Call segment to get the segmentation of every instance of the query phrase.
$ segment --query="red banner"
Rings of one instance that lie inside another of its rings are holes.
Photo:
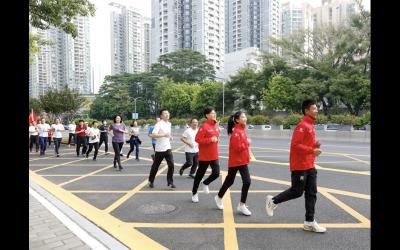
[[[32,123],[30,122],[35,121],[37,125],[37,117],[35,113],[33,112],[33,108],[29,116],[29,123]]]

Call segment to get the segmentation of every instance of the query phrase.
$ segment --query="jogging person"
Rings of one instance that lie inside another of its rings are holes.
[[[196,135],[195,140],[199,145],[199,166],[196,173],[193,185],[192,192],[192,202],[199,202],[197,191],[200,183],[209,165],[212,167],[212,172],[207,179],[203,181],[203,187],[204,193],[209,194],[209,189],[208,185],[213,181],[219,177],[220,173],[220,168],[218,158],[219,125],[219,124],[216,120],[216,113],[213,107],[207,107],[204,111],[204,115],[207,119],[200,127]]]
[[[108,133],[109,125],[107,125],[107,121],[103,119],[102,124],[99,128],[100,134],[100,136],[99,149],[104,141],[105,149],[105,155],[108,155]]]
[[[45,118],[42,118],[41,120],[41,124],[38,124],[37,126],[39,134],[40,153],[40,155],[45,155],[46,147],[47,149],[48,132],[50,129],[50,125],[46,123],[45,122]]]
[[[127,158],[129,158],[130,154],[135,148],[136,146],[136,160],[139,161],[139,144],[141,144],[141,142],[139,138],[139,128],[137,124],[137,121],[133,121],[130,126],[129,131],[130,138],[128,141],[130,145],[130,149],[127,155]]]
[[[36,123],[36,121],[32,121],[32,124],[31,122],[29,128],[30,142],[29,146],[30,152],[32,152],[33,146],[34,143],[36,147],[36,152],[40,151],[39,150],[39,141],[38,134],[39,136],[38,129]]]
[[[76,126],[76,130],[75,131],[77,140],[76,147],[76,151],[78,158],[80,155],[80,148],[82,145],[82,156],[84,156],[87,150],[87,140],[85,131],[86,131],[88,127],[86,125],[83,119],[79,120],[79,124]]]
[[[154,153],[154,154],[151,154],[151,157],[154,162],[154,160],[155,148],[156,142],[156,138],[152,138],[151,141],[152,139],[152,145]],[[151,125],[149,128],[148,133],[148,135],[151,139],[150,135],[150,133],[151,135],[155,125]],[[156,119],[156,125],[160,120],[160,119],[158,116]]]
[[[173,183],[174,162],[173,157],[171,150],[171,143],[172,138],[171,131],[171,123],[168,121],[170,116],[169,112],[165,109],[160,109],[160,116],[161,120],[156,124],[150,136],[152,138],[156,138],[155,155],[155,159],[152,165],[149,177],[149,187],[154,189],[154,180],[157,173],[159,167],[164,157],[168,165],[167,180],[167,186],[170,186],[172,188],[177,188]]]
[[[249,147],[251,142],[246,133],[246,127],[247,119],[244,112],[239,111],[229,117],[227,131],[230,136],[229,151],[228,170],[228,174],[224,181],[224,182],[218,193],[214,198],[218,208],[223,210],[223,204],[222,199],[227,189],[233,185],[238,170],[242,178],[243,186],[242,184],[241,199],[237,207],[237,211],[238,211],[245,215],[250,216],[251,214],[246,205],[245,206],[248,192],[251,182],[248,166],[250,159]]]
[[[58,118],[57,117],[54,124],[52,124],[51,128],[54,134],[53,138],[54,140],[55,148],[55,152],[58,158],[60,156],[59,153],[59,149],[61,144],[62,138],[62,131],[64,131],[65,130],[63,125],[60,123],[60,119]]]
[[[50,129],[48,132],[48,145],[51,146],[51,143],[53,135],[53,131]],[[50,123],[49,126],[51,127]]]
[[[88,158],[91,151],[92,151],[93,147],[95,148],[94,157],[93,155],[93,160],[96,161],[96,157],[97,159],[99,145],[100,133],[99,129],[97,127],[97,121],[93,121],[92,123],[92,127],[90,128],[88,128],[87,132],[86,132],[89,137],[89,148],[86,153],[86,158]]]
[[[189,176],[190,177],[194,179],[195,178],[194,173],[195,175],[198,164],[198,144],[195,140],[196,135],[198,131],[198,120],[194,118],[192,118],[190,122],[190,127],[185,130],[182,136],[181,140],[185,145],[185,153],[186,161],[179,171],[179,175],[180,173],[181,177],[185,169],[191,167],[190,171]]]
[[[117,114],[114,118],[114,123],[109,127],[109,131],[113,133],[112,140],[112,144],[114,151],[114,162],[113,160],[114,166],[113,166],[115,169],[118,162],[118,170],[120,171],[123,169],[120,158],[121,157],[120,153],[123,146],[124,140],[124,133],[128,133],[128,132],[124,123],[122,123],[122,117],[118,115]]]
[[[322,152],[320,148],[320,142],[315,140],[315,134],[314,123],[318,115],[318,111],[315,100],[305,100],[302,104],[302,112],[304,115],[303,119],[299,122],[294,131],[290,148],[290,155],[291,187],[285,191],[273,197],[271,195],[267,195],[266,204],[266,211],[269,216],[273,216],[273,210],[277,208],[277,204],[301,197],[304,191],[305,195],[305,205],[306,211],[303,229],[307,231],[322,233],[326,231],[326,228],[319,226],[314,218],[315,210],[315,206],[317,198],[317,171],[314,166],[315,157],[319,156]]]
[[[77,144],[76,139],[77,141],[75,132],[76,126],[75,122],[71,120],[69,125],[68,126],[69,135],[68,140],[68,147],[72,146],[71,145],[71,139],[73,139],[73,143],[75,146],[76,142]]]

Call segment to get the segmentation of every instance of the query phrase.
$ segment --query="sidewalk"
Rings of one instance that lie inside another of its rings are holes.
[[[88,246],[75,235],[36,199],[31,195],[29,195],[29,249],[38,249],[42,250],[49,249],[60,250],[69,249],[82,250],[87,249],[85,250],[92,249]]]

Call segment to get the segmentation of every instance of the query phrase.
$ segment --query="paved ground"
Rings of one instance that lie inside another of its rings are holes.
[[[252,160],[249,166],[252,180],[247,203],[253,214],[249,218],[236,212],[236,207],[240,199],[241,180],[239,175],[234,184],[224,197],[224,211],[218,210],[213,199],[227,173],[228,139],[224,130],[219,147],[221,171],[222,177],[210,184],[211,194],[207,195],[199,190],[199,203],[195,204],[191,202],[191,188],[194,180],[187,177],[188,169],[182,177],[177,173],[184,160],[183,146],[179,141],[179,134],[183,131],[179,130],[174,132],[173,152],[176,165],[174,179],[176,190],[169,189],[166,184],[166,165],[162,163],[153,189],[147,188],[147,180],[151,164],[152,150],[148,136],[140,136],[143,142],[140,154],[141,162],[123,157],[123,172],[117,172],[112,166],[112,154],[106,156],[102,147],[97,161],[77,157],[73,148],[62,146],[60,159],[53,156],[52,147],[45,157],[40,157],[36,154],[30,154],[30,179],[35,182],[127,246],[136,249],[340,249],[370,249],[370,145],[365,143],[350,143],[321,140],[323,153],[317,160],[318,180],[318,198],[316,206],[316,220],[322,225],[328,227],[328,232],[322,235],[306,232],[301,229],[304,218],[304,197],[279,205],[273,217],[267,217],[265,210],[265,195],[275,194],[288,188],[290,184],[290,173],[288,169],[289,139],[276,139],[252,138]],[[129,148],[126,143],[123,152],[125,156]]]
[[[49,211],[36,199],[31,195],[29,195],[29,249],[36,250],[55,249],[53,250],[69,249],[82,250],[87,249],[85,250],[91,249],[83,242]]]

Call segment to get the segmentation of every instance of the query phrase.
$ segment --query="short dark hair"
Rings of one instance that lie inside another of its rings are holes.
[[[311,107],[309,106],[316,105],[316,100],[308,99],[304,101],[303,100],[302,107],[302,111],[303,115],[307,114],[305,113],[305,109],[309,109]]]
[[[121,115],[115,115],[113,119],[114,123],[116,123],[116,118],[119,116],[121,120],[121,124],[123,120]]]
[[[95,120],[93,121],[92,122],[92,126],[93,124],[98,122],[99,121]]]
[[[81,118],[79,121],[80,124],[80,122],[84,122],[83,118],[82,120]]]
[[[215,111],[214,107],[209,106],[207,107],[206,107],[203,113],[206,118],[208,118],[205,116],[213,111]]]
[[[190,123],[194,122],[192,121],[196,119],[197,121],[197,118],[191,118],[190,121]]]
[[[168,110],[164,108],[159,111],[159,116],[161,116],[164,111],[168,111]]]

